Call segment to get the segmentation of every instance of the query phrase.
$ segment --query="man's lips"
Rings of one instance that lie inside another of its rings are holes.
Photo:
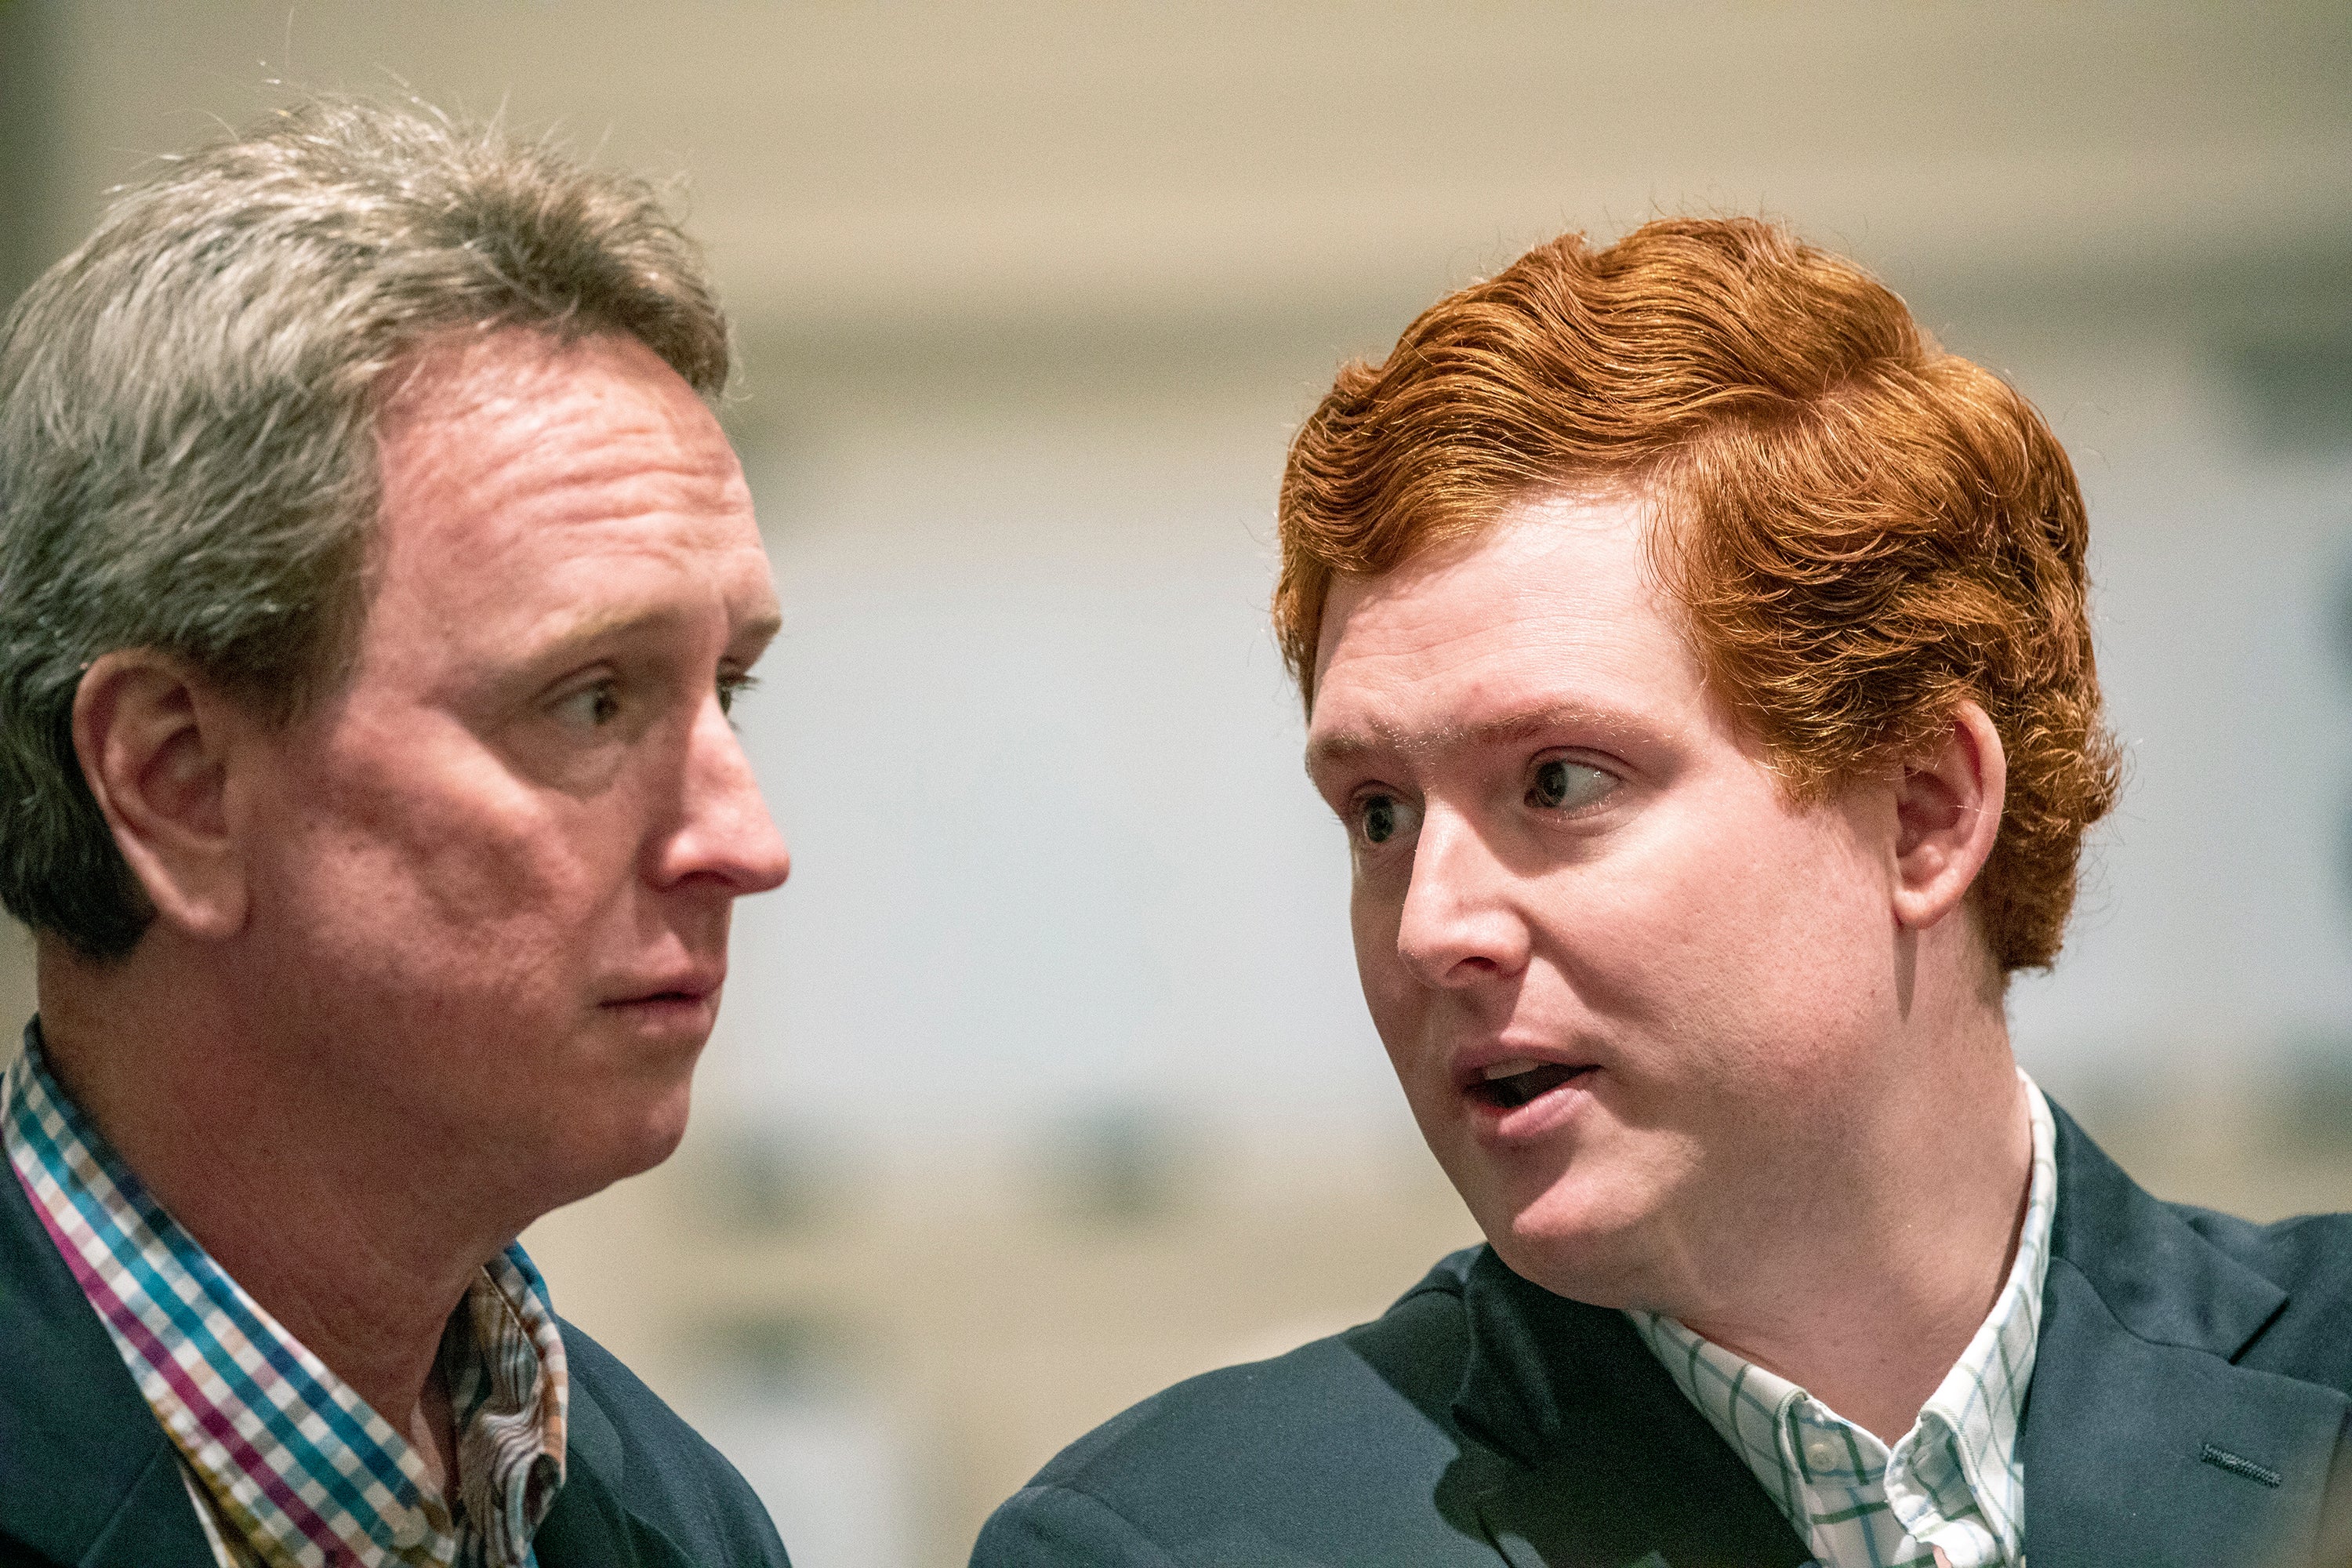
[[[1595,1070],[1591,1064],[1576,1065],[1517,1058],[1492,1064],[1465,1090],[1472,1099],[1497,1110],[1509,1110],[1523,1106],[1549,1091]]]
[[[1469,1087],[1466,1092],[1475,1100],[1497,1110],[1509,1110],[1523,1106],[1548,1092],[1594,1069],[1589,1068],[1517,1058],[1493,1066],[1485,1077]]]
[[[618,993],[608,996],[601,1005],[608,1007],[635,1007],[703,1004],[716,995],[724,979],[724,970],[698,970],[639,983],[628,983],[614,989]]]
[[[1597,1070],[1596,1063],[1576,1060],[1557,1050],[1514,1048],[1506,1042],[1464,1050],[1452,1064],[1456,1089],[1475,1105],[1497,1113],[1514,1110]]]

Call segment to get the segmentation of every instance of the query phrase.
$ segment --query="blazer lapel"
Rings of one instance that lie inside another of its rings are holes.
[[[2059,1190],[2041,1335],[2020,1441],[2025,1484],[2025,1542],[2033,1568],[2100,1568],[2118,1563],[2259,1568],[2310,1562],[2324,1524],[2326,1497],[2352,1401],[2334,1389],[2233,1364],[2286,1304],[2286,1292],[2209,1242],[2179,1216],[2137,1187],[2062,1111],[2057,1113]]]
[[[1515,1568],[1794,1568],[1811,1555],[1748,1469],[1675,1387],[1621,1313],[1559,1298],[1516,1276],[1487,1248],[1472,1267],[1464,1289],[1473,1344],[1454,1417],[1478,1442],[1465,1447],[1460,1482],[1497,1549]]]
[[[574,1381],[569,1395],[565,1481],[533,1538],[534,1556],[541,1568],[695,1568],[662,1531],[639,1518],[624,1503],[620,1490],[626,1459],[616,1428],[583,1386]]]
[[[95,1568],[210,1568],[211,1552],[184,1488],[175,1452],[127,1371],[111,1340],[52,1243],[10,1165],[0,1157],[0,1542],[12,1539],[58,1564]]]

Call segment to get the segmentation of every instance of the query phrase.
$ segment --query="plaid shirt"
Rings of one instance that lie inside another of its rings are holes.
[[[1798,1387],[1700,1337],[1673,1319],[1636,1310],[1627,1316],[1676,1384],[1754,1473],[1824,1568],[1935,1568],[1938,1552],[1950,1568],[2024,1568],[2022,1470],[2015,1449],[2018,1428],[2034,1363],[2055,1195],[2054,1123],[2042,1091],[2022,1072],[2032,1122],[2032,1161],[2026,1211],[2012,1267],[1994,1308],[1907,1432],[1890,1448]]]
[[[428,1484],[421,1458],[403,1436],[245,1292],[144,1188],[47,1070],[37,1021],[26,1031],[25,1050],[0,1082],[0,1139],[17,1179],[180,1456],[190,1496],[221,1568],[531,1568],[530,1537],[562,1482],[567,1387],[563,1348],[543,1281],[519,1245],[489,1262],[446,1327],[438,1362],[457,1415],[458,1497],[447,1500]]]

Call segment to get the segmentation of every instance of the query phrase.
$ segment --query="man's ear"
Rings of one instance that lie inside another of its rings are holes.
[[[1943,732],[1904,763],[1896,781],[1894,910],[1898,924],[1913,931],[1931,927],[1959,906],[1993,847],[2000,827],[2005,795],[2005,754],[1998,732],[1979,705],[1965,700],[1956,706]]]
[[[163,921],[194,937],[216,940],[242,929],[247,914],[246,867],[226,811],[227,760],[235,734],[251,722],[238,707],[178,660],[151,648],[112,650],[92,662],[79,683],[72,713],[72,738],[83,774],[121,851]]]

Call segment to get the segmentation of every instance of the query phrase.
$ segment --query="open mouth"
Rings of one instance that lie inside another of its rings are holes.
[[[1593,1067],[1530,1061],[1523,1058],[1498,1062],[1486,1070],[1481,1080],[1467,1090],[1473,1098],[1498,1110],[1520,1107],[1558,1087],[1594,1070]]]

